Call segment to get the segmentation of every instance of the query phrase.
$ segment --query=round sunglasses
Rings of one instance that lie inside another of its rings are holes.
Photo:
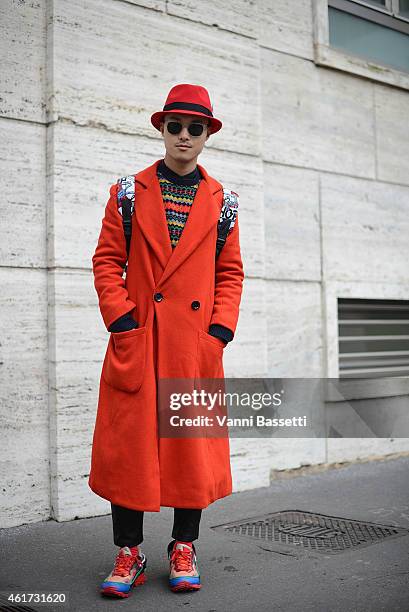
[[[199,136],[203,133],[205,126],[201,123],[192,123],[187,127],[188,131],[191,136]],[[166,123],[167,129],[169,133],[174,135],[180,133],[182,129],[182,123],[175,121],[170,121]]]

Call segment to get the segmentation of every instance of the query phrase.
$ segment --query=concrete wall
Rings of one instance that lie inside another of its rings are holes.
[[[2,60],[0,106],[0,149],[1,163],[0,184],[2,193],[0,231],[0,281],[2,289],[0,295],[0,527],[47,519],[50,514],[49,423],[48,398],[47,267],[46,242],[46,133],[45,99],[46,41],[45,6],[42,2],[31,3],[3,2],[0,6],[0,45]]]
[[[317,377],[328,375],[328,355],[336,346],[326,308],[328,296],[409,296],[408,242],[409,176],[407,172],[409,96],[406,91],[336,70],[316,66],[313,61],[313,7],[309,0],[297,2],[250,0],[192,2],[188,1],[56,0],[29,2],[7,0],[1,4],[2,96],[0,111],[3,197],[1,233],[1,415],[0,476],[2,484],[1,527],[53,518],[65,520],[110,512],[108,503],[91,493],[87,485],[99,376],[108,335],[99,314],[91,267],[109,187],[117,176],[137,172],[163,155],[162,139],[150,124],[150,113],[162,107],[167,92],[176,82],[202,83],[210,92],[216,116],[224,121],[223,129],[209,139],[200,161],[213,176],[240,193],[241,239],[246,276],[240,319],[234,343],[225,353],[225,376]],[[235,490],[268,484],[271,470],[407,450],[409,440],[231,440]]]

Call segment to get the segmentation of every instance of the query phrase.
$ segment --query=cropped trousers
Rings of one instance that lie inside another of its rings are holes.
[[[117,505],[111,503],[114,544],[120,547],[127,546],[131,547],[141,544],[143,540],[143,527],[144,511],[134,510]],[[202,510],[196,509],[174,508],[172,536],[175,540],[179,540],[189,542],[196,540],[199,536],[199,526]]]

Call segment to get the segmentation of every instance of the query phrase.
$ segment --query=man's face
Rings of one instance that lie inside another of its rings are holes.
[[[164,139],[166,151],[169,156],[179,162],[187,162],[197,158],[203,149],[205,143],[209,136],[207,128],[208,119],[195,115],[167,113],[164,117],[164,121],[160,125],[160,130]],[[193,123],[199,123],[204,126],[204,130],[200,136],[192,136],[188,130],[188,126]],[[171,134],[166,127],[167,123],[175,121],[182,124],[182,130],[177,134]]]

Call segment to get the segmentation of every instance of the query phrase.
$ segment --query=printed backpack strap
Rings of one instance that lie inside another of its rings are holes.
[[[217,228],[218,232],[216,246],[216,258],[219,256],[228,236],[234,228],[237,216],[239,203],[238,194],[230,189],[223,188],[223,203]]]
[[[119,213],[122,215],[123,227],[126,243],[127,256],[129,257],[129,253],[132,233],[132,224],[131,217],[134,212],[135,206],[135,175],[129,175],[118,179],[117,204]],[[127,272],[127,262],[124,267],[124,271]]]

